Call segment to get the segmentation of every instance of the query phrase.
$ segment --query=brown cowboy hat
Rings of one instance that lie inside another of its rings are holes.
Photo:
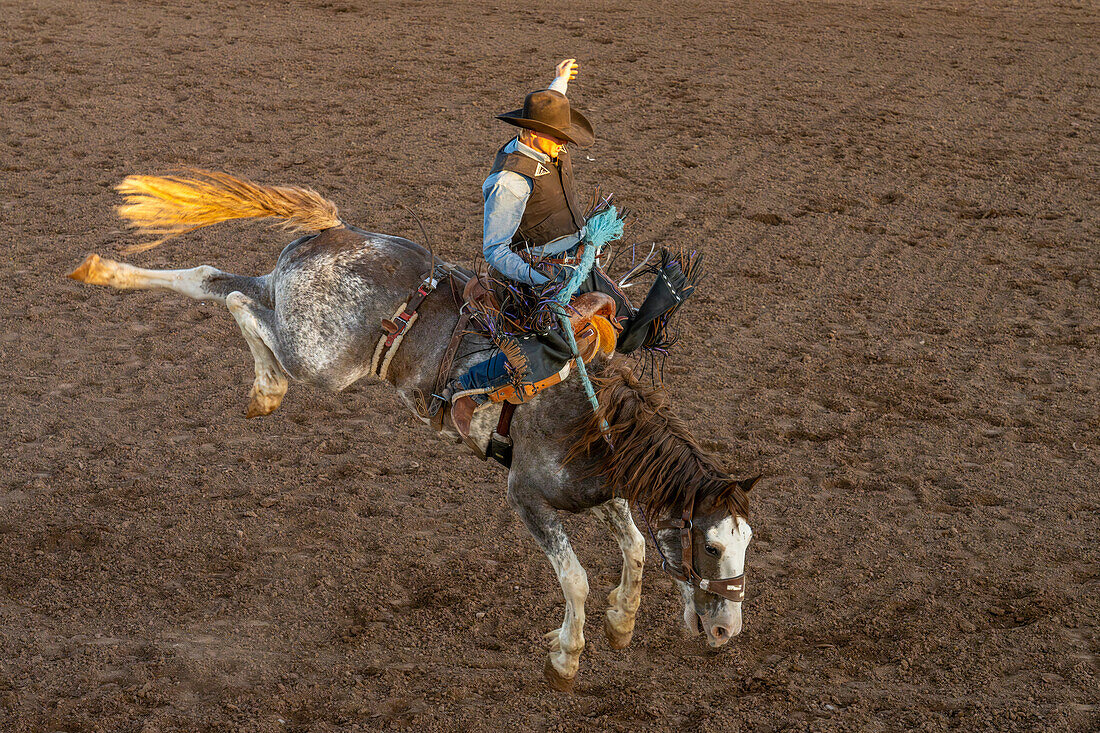
[[[545,89],[528,94],[522,109],[514,110],[497,116],[497,118],[510,124],[571,142],[583,148],[591,145],[595,141],[591,123],[579,112],[570,108],[569,102],[565,95],[553,90]]]

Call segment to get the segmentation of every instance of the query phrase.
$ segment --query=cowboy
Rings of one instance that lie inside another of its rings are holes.
[[[496,116],[521,131],[499,150],[482,188],[484,203],[483,255],[497,281],[544,296],[550,283],[564,281],[580,263],[586,232],[584,215],[575,195],[569,146],[587,147],[594,142],[592,125],[581,112],[572,109],[565,94],[569,81],[576,77],[579,66],[574,58],[559,62],[551,87],[528,94],[522,108]],[[475,365],[446,388],[438,400],[452,404],[451,416],[453,424],[468,427],[473,411],[487,400],[487,395],[511,382],[510,365],[522,379],[536,383],[557,373],[574,356],[563,335],[552,327],[519,336],[497,337],[498,353]],[[616,320],[620,329],[615,349],[623,354],[660,343],[663,325],[694,289],[696,279],[685,274],[680,263],[663,252],[655,281],[639,309],[633,308],[620,288],[596,265],[579,285],[575,294],[598,291],[608,295],[616,302]]]
[[[593,127],[581,112],[572,109],[565,94],[570,80],[576,78],[579,66],[572,57],[557,64],[555,78],[548,88],[527,94],[523,108],[497,115],[497,119],[520,128],[520,132],[500,149],[482,188],[484,203],[483,255],[495,277],[529,288],[540,288],[551,282],[578,261],[578,248],[585,235],[584,213],[577,201],[568,144],[586,148],[594,142]],[[468,370],[452,391],[489,390],[508,382],[505,354],[499,353]],[[615,298],[622,320],[633,313],[622,292],[595,267],[578,292],[600,290]],[[558,354],[550,337],[549,358],[569,359],[568,352]]]
[[[576,77],[579,66],[574,59],[566,59],[556,66],[557,76],[548,88],[528,94],[523,108],[499,115],[497,119],[521,128],[521,132],[500,149],[482,189],[485,206],[483,250],[486,261],[496,272],[511,280],[531,286],[542,286],[551,279],[527,263],[567,252],[578,244],[584,233],[583,213],[576,201],[570,156],[565,144],[571,143],[583,148],[592,145],[594,138],[591,124],[580,112],[572,109],[565,95],[568,82]]]

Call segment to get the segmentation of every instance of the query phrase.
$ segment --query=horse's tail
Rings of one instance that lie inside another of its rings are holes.
[[[189,176],[174,175],[166,176],[131,175],[115,187],[125,198],[125,203],[117,207],[118,214],[141,234],[160,236],[157,240],[128,247],[123,251],[134,252],[148,250],[175,236],[209,225],[233,219],[264,218],[274,217],[283,220],[283,227],[295,231],[318,231],[341,226],[336,206],[311,189],[297,186],[265,186],[220,172],[188,168]]]

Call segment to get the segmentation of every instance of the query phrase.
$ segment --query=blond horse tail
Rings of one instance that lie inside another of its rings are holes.
[[[336,206],[311,189],[297,186],[265,186],[224,173],[197,169],[187,169],[188,176],[173,175],[164,176],[130,175],[115,187],[126,199],[117,209],[118,213],[138,234],[160,236],[157,240],[127,247],[123,251],[132,253],[150,249],[175,236],[216,223],[234,219],[265,218],[281,218],[283,228],[293,231],[318,231],[341,226]]]

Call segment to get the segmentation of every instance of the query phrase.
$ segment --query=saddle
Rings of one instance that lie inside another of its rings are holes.
[[[513,404],[522,404],[542,391],[563,381],[573,368],[577,357],[587,364],[599,354],[608,357],[615,349],[617,336],[616,303],[608,294],[592,291],[573,298],[568,308],[570,323],[577,349],[577,356],[567,360],[559,371],[543,378],[531,381],[520,381],[506,385],[486,395],[492,403],[508,401]],[[501,346],[512,367],[523,374],[527,367],[527,355],[518,345],[514,348]],[[518,341],[532,337],[522,337]]]
[[[471,423],[475,413],[479,408],[470,397],[462,397],[445,408],[453,425],[463,441],[481,458],[492,458],[506,467],[511,467],[512,441],[508,433],[515,407],[568,377],[578,358],[587,363],[599,355],[608,356],[615,350],[618,327],[615,319],[616,305],[615,300],[605,293],[593,291],[577,296],[569,305],[570,325],[576,346],[576,356],[568,359],[559,371],[538,380],[518,379],[486,395],[490,403],[502,405],[496,429],[491,433],[485,452],[469,436]],[[534,335],[526,335],[513,340],[513,348],[501,343],[501,349],[518,375],[531,374],[520,342],[534,339]],[[439,417],[441,427],[443,413],[441,409]]]
[[[538,349],[524,349],[524,342],[536,340],[536,334],[527,334],[504,341],[496,340],[517,375],[513,382],[486,395],[491,403],[503,403],[500,420],[494,438],[507,440],[508,426],[514,406],[522,403],[565,379],[580,357],[585,364],[600,355],[607,356],[614,352],[620,327],[615,319],[616,303],[609,295],[593,290],[574,298],[567,308],[576,347],[576,357],[564,341],[558,355],[565,364],[555,373],[535,379],[523,379],[532,373],[527,362],[528,354],[537,354]],[[419,305],[446,279],[455,294],[461,292],[460,316],[440,362],[433,392],[439,395],[450,375],[455,356],[477,313],[498,311],[500,306],[488,275],[474,273],[446,264],[438,264],[395,313],[393,317],[382,321],[383,330],[372,361],[372,372],[385,379],[387,368],[408,330],[417,321]],[[457,432],[479,457],[488,457],[469,437],[470,424],[476,407],[468,396],[446,406],[431,417],[431,424],[439,431],[448,414]],[[499,443],[497,449],[490,452],[491,457],[506,465],[510,462],[510,450],[502,450]],[[417,402],[426,408],[426,401],[421,394]],[[421,410],[422,415],[429,417],[425,408]]]
[[[479,311],[499,310],[500,305],[493,289],[491,281],[486,273],[477,273],[465,283],[462,293],[463,310],[471,309]]]

